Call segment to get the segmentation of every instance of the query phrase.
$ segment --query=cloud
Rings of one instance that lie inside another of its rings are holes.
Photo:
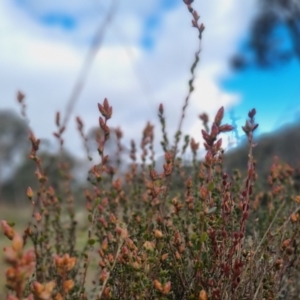
[[[169,131],[174,133],[179,120],[181,108],[188,90],[189,71],[198,43],[196,30],[190,27],[191,17],[183,4],[162,9],[159,0],[142,2],[134,1],[131,6],[121,3],[114,22],[107,32],[105,42],[98,54],[78,103],[66,134],[66,146],[75,154],[82,155],[81,142],[76,133],[74,115],[80,115],[88,128],[97,125],[99,115],[97,104],[107,97],[114,108],[114,114],[110,124],[114,126],[120,125],[123,129],[127,141],[133,138],[139,143],[141,132],[147,120],[157,124],[157,108],[160,102],[165,104]],[[17,6],[6,0],[0,2],[0,45],[1,49],[0,68],[6,72],[0,79],[0,109],[6,107],[15,107],[15,94],[18,89],[22,90],[27,96],[29,118],[37,136],[50,138],[54,129],[54,115],[57,110],[64,112],[65,106],[87,52],[89,43],[103,15],[101,9],[107,2],[89,2],[76,0],[71,2],[53,1],[19,1]],[[198,114],[206,110],[212,116],[221,105],[229,107],[241,100],[239,95],[228,94],[219,87],[218,80],[229,73],[227,61],[236,48],[248,25],[254,10],[254,1],[241,2],[237,0],[209,1],[199,0],[195,5],[206,27],[203,37],[203,49],[200,55],[201,59],[197,72],[196,88],[187,111],[188,115],[184,124],[184,130],[200,140]],[[145,19],[156,13],[159,14],[159,25],[151,29],[151,37],[155,42],[150,52],[143,48],[141,42],[146,30],[144,26]],[[58,21],[50,24],[43,21],[42,17],[51,15],[71,18],[76,26],[68,28]]]

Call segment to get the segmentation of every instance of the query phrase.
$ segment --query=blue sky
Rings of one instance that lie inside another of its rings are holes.
[[[248,110],[254,107],[257,111],[257,120],[260,124],[260,133],[273,131],[287,123],[292,123],[299,120],[300,104],[300,64],[296,59],[291,62],[275,69],[264,70],[253,67],[239,73],[234,74],[222,80],[221,85],[228,91],[236,92],[237,91],[242,93],[242,98],[240,104],[235,107],[234,111],[237,116],[245,116]]]
[[[242,93],[242,98],[240,104],[234,108],[234,115],[245,115],[251,106],[256,108],[258,112],[257,116],[260,126],[258,133],[270,132],[276,130],[282,126],[300,121],[300,62],[297,58],[293,58],[292,60],[286,63],[277,62],[271,68],[259,68],[258,66],[252,65],[240,72],[236,72],[220,81],[221,86],[228,91],[234,92],[238,91]],[[285,27],[279,24],[273,33],[273,38],[280,42],[279,49],[291,52],[293,51],[292,44],[289,33]],[[249,36],[246,32],[244,37],[240,43],[240,47],[250,58],[252,54],[246,46],[246,41]]]
[[[115,108],[111,126],[123,126],[127,142],[132,138],[138,138],[147,120],[157,124],[157,107],[161,101],[165,106],[169,130],[174,132],[177,126],[181,108],[188,88],[187,83],[190,77],[189,71],[198,44],[197,33],[191,26],[191,17],[181,0],[125,1],[121,1],[112,23],[107,30],[104,42],[96,58],[72,117],[80,114],[87,127],[96,126],[98,117],[97,104],[107,97]],[[0,45],[2,52],[0,59],[0,68],[7,73],[0,80],[0,109],[7,108],[17,109],[14,98],[17,90],[21,89],[27,96],[28,111],[32,127],[36,129],[37,136],[50,138],[54,130],[53,119],[57,109],[63,113],[66,103],[83,62],[96,29],[105,16],[109,2],[92,0],[88,1],[79,0],[67,1],[3,0],[0,4]],[[238,0],[211,1],[195,0],[194,5],[206,27],[203,37],[201,57],[201,61],[197,70],[196,89],[187,112],[188,116],[184,124],[184,131],[190,133],[197,140],[201,140],[201,124],[198,119],[198,115],[205,111],[212,117],[220,106],[224,105],[227,112],[227,120],[231,109],[240,118],[239,125],[243,124],[249,110],[254,106],[257,110],[257,120],[260,125],[260,132],[267,132],[277,128],[282,122],[284,115],[289,122],[294,119],[300,96],[299,77],[300,64],[296,61],[272,71],[263,71],[254,68],[238,73],[233,73],[229,66],[228,61],[237,51],[247,36],[247,30],[255,13],[256,0],[250,0],[243,4]],[[73,120],[66,134],[70,141],[66,143],[68,148],[77,149],[82,147]]]
[[[143,34],[141,38],[141,44],[145,49],[150,50],[155,46],[155,36],[152,34],[159,30],[165,12],[167,12],[175,8],[176,6],[181,4],[181,0],[162,0],[159,4],[159,6],[157,10],[153,11],[153,13],[146,17],[143,26],[143,30],[144,30]]]

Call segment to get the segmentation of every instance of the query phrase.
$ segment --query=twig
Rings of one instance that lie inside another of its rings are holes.
[[[101,289],[98,294],[97,299],[101,299],[101,297],[103,293],[107,283],[113,270],[115,266],[121,250],[121,246],[122,247],[124,242],[124,238],[121,237],[120,240],[116,254],[113,264],[108,274],[108,275],[104,281]]]
[[[65,112],[66,112],[62,125],[62,127],[66,127],[67,124],[74,109],[76,103],[85,84],[86,79],[96,56],[99,50],[105,36],[105,32],[115,13],[119,2],[119,0],[111,0],[111,4],[108,12],[103,22],[101,22],[95,34],[94,39],[92,43],[90,48],[77,79],[73,88],[69,99],[66,106]]]
[[[278,209],[273,219],[265,233],[263,237],[260,241],[260,242],[255,251],[253,255],[253,259],[254,258],[259,249],[266,238],[273,224],[277,218],[279,213],[282,209],[285,203],[286,202],[282,202],[282,203]]]
[[[262,276],[260,280],[259,284],[253,297],[253,300],[255,300],[257,297],[260,289],[263,282],[264,277]]]

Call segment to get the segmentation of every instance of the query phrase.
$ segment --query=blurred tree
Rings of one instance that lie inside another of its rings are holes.
[[[271,165],[275,156],[279,157],[280,161],[287,163],[293,168],[295,169],[295,186],[296,184],[298,189],[300,185],[300,167],[299,163],[300,149],[300,123],[284,127],[272,133],[262,135],[257,139],[258,145],[254,149],[253,153],[255,161],[257,162],[256,166],[256,170],[259,176],[258,183],[262,186],[267,185],[267,178],[269,174]],[[247,167],[247,160],[249,149],[247,142],[243,145],[225,154],[224,161],[225,169],[230,173],[235,169],[240,170],[244,177],[246,175]]]
[[[3,188],[3,199],[8,203],[15,204],[19,205],[27,201],[26,195],[26,191],[29,185],[33,190],[39,189],[38,188],[39,183],[35,175],[36,168],[36,164],[25,155],[23,158],[22,162],[19,166],[15,171],[12,177],[4,183]],[[39,153],[39,157],[41,158],[42,162],[43,169],[48,179],[47,184],[52,186],[54,189],[60,193],[64,193],[64,189],[62,185],[67,176],[71,174],[76,165],[76,160],[68,153],[64,151],[60,155],[43,152]],[[62,162],[66,165],[67,163],[67,170],[66,174],[62,169],[60,163]],[[71,187],[76,187],[77,181],[72,179],[72,183]]]
[[[1,199],[1,192],[4,181],[12,175],[17,165],[20,160],[29,149],[29,145],[28,136],[29,129],[25,121],[18,117],[14,112],[7,110],[0,110],[0,201]]]
[[[112,166],[116,167],[120,165],[121,154],[129,155],[129,149],[124,146],[121,142],[122,136],[122,131],[118,128],[110,128],[110,138],[106,141],[104,149],[104,153],[109,155],[109,162]],[[104,141],[104,134],[101,128],[97,127],[93,127],[88,131],[87,138],[87,144],[90,151],[92,155],[96,153],[98,148],[99,142]],[[119,156],[116,154],[119,153]]]
[[[232,67],[237,70],[240,70],[252,65],[256,65],[263,68],[269,68],[287,62],[295,57],[300,60],[300,0],[259,0],[258,3],[259,7],[257,16],[254,18],[249,35],[250,35],[249,39],[239,53],[234,56],[231,61]]]

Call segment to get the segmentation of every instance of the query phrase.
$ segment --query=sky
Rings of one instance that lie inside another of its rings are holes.
[[[188,88],[191,68],[198,45],[197,32],[191,25],[191,16],[181,0],[153,0],[149,1],[117,0],[117,9],[105,32],[104,39],[99,49],[70,119],[65,136],[65,145],[74,155],[83,156],[82,142],[76,129],[75,117],[80,115],[85,125],[85,130],[97,125],[99,114],[97,104],[107,98],[113,107],[113,116],[108,124],[113,127],[120,126],[124,133],[125,145],[133,138],[139,145],[143,129],[147,121],[155,124],[158,148],[160,132],[157,114],[159,104],[164,103],[168,131],[173,134],[178,125],[181,111]],[[19,109],[15,99],[18,89],[26,95],[27,113],[32,127],[37,137],[51,139],[55,128],[55,114],[58,110],[64,116],[68,100],[92,44],[96,30],[106,17],[111,2],[102,0],[49,1],[45,0],[1,0],[0,8],[0,109]],[[201,123],[198,116],[205,111],[212,118],[221,105],[225,107],[226,121],[230,122],[230,112],[238,118],[238,126],[243,125],[248,111],[254,107],[257,109],[257,121],[260,125],[258,133],[271,132],[287,121],[293,121],[300,112],[298,104],[300,96],[299,73],[299,63],[295,61],[284,67],[270,71],[263,71],[253,68],[236,74],[230,69],[229,60],[237,51],[248,32],[250,24],[256,12],[256,0],[241,1],[237,0],[196,0],[193,4],[206,28],[203,34],[202,47],[199,64],[196,71],[195,90],[190,101],[182,131],[191,135],[197,141],[201,141]]]

